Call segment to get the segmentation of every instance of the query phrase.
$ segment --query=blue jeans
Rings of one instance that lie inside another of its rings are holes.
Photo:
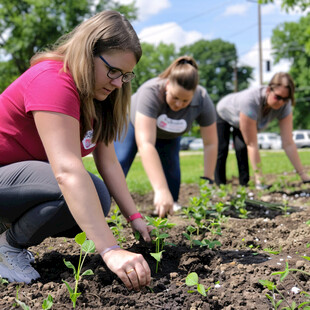
[[[71,214],[52,171],[49,163],[38,161],[25,161],[2,166],[0,168],[0,217],[3,221],[13,224],[7,233],[7,240],[10,245],[19,248],[26,248],[41,243],[46,237],[73,237],[82,230],[79,227]],[[104,214],[107,215],[109,211],[111,202],[110,195],[104,183],[101,179],[90,173],[93,182],[96,188]]]
[[[168,185],[170,191],[173,197],[174,201],[178,201],[179,192],[180,188],[181,177],[179,156],[180,146],[180,142],[181,136],[173,139],[157,139],[156,142],[155,147],[159,155],[163,169]],[[114,143],[116,154],[124,172],[126,177],[136,155],[137,151],[137,147],[135,139],[135,131],[134,127],[130,121],[128,128],[126,136],[119,141],[115,141]]]

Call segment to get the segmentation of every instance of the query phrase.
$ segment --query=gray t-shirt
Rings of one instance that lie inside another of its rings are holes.
[[[266,92],[267,86],[263,86],[259,87],[255,87],[251,88],[235,93],[230,94],[222,98],[217,104],[216,109],[220,117],[225,120],[234,127],[239,128],[240,111],[252,119],[257,121],[257,127],[258,131],[264,130],[269,123],[271,121],[276,118],[280,120],[284,118],[291,113],[292,109],[290,100],[279,109],[277,110],[272,109],[265,115],[263,115],[263,109],[266,102]]]
[[[154,78],[141,85],[131,99],[131,106],[130,119],[133,125],[135,124],[135,116],[137,111],[149,117],[157,119],[157,138],[162,139],[171,139],[180,136],[191,129],[193,121],[196,120],[200,126],[208,126],[214,123],[216,119],[214,105],[207,92],[206,89],[198,85],[195,91],[194,96],[190,104],[185,108],[179,111],[172,111],[166,101],[165,91],[166,79]]]

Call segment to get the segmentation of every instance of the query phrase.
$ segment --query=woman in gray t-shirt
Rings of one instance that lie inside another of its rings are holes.
[[[145,170],[148,176],[154,191],[154,197],[155,213],[162,217],[178,208],[177,204],[180,186],[180,166],[179,159],[180,137],[191,129],[192,123],[196,120],[200,126],[204,147],[204,172],[203,177],[213,183],[217,152],[217,138],[215,108],[205,88],[199,85],[198,67],[194,59],[187,56],[182,56],[174,61],[158,78],[151,79],[143,84],[132,97],[131,106],[130,124],[125,139],[115,143],[116,153],[126,176],[138,149]]]
[[[282,142],[282,146],[295,169],[305,183],[310,180],[305,172],[300,161],[296,146],[292,138],[292,132],[293,126],[292,105],[294,105],[294,83],[289,74],[280,72],[274,75],[268,86],[264,86],[247,89],[240,92],[229,94],[219,101],[216,108],[217,112],[217,126],[219,141],[218,157],[215,175],[215,180],[217,184],[226,184],[226,163],[230,133],[232,128],[234,144],[237,158],[239,173],[239,181],[241,185],[248,185],[249,177],[248,154],[254,173],[256,188],[261,189],[267,187],[262,184],[261,162],[257,138],[257,132],[264,129],[272,119],[278,118]]]

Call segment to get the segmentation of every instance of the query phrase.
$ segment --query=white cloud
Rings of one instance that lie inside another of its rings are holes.
[[[158,0],[154,1],[146,0],[136,0],[135,6],[138,8],[138,20],[140,21],[148,19],[150,16],[158,14],[161,11],[170,7],[171,7],[171,4],[169,0]],[[134,0],[118,0],[118,2],[122,4],[127,5],[133,1]]]
[[[166,43],[164,44],[169,44],[173,43],[177,49],[185,45],[191,44],[201,39],[211,39],[207,35],[203,35],[203,34],[197,31],[186,31],[177,24],[173,22],[167,23],[143,29],[138,35],[142,42],[145,42],[157,45],[161,42]]]
[[[277,72],[283,71],[284,72],[288,72],[290,68],[290,62],[286,60],[282,60],[274,66],[273,60],[270,37],[262,41],[262,71],[263,83],[268,83],[271,79],[273,75]],[[240,65],[247,65],[255,68],[253,74],[254,80],[251,84],[251,86],[255,86],[259,85],[259,47],[257,42],[248,53],[241,57],[239,61]],[[266,63],[268,59],[271,64],[271,71],[267,73],[266,67]]]
[[[270,5],[262,5],[261,8],[261,14],[264,15],[268,15],[278,13],[279,10],[277,6],[272,4],[268,4]]]
[[[249,8],[249,4],[245,4],[247,3],[243,4],[239,4],[233,5],[226,7],[226,8],[223,14],[224,16],[237,15],[245,15],[247,12]]]

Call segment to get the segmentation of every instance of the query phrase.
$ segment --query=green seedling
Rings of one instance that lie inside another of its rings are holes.
[[[0,285],[4,285],[9,283],[7,280],[1,277],[0,278]]]
[[[306,296],[307,300],[299,305],[298,306],[294,300],[290,306],[289,302],[281,292],[280,292],[275,283],[267,280],[259,280],[259,283],[268,288],[272,295],[266,294],[266,296],[271,302],[274,309],[279,309],[280,304],[284,301],[287,305],[287,307],[283,307],[280,309],[292,310],[297,309],[310,310],[310,294],[306,292],[304,287],[300,294]],[[298,283],[298,279],[293,275],[293,272],[299,272],[308,276],[310,276],[310,273],[304,271],[299,269],[289,268],[287,261],[286,263],[285,270],[277,272],[272,273],[271,275],[280,275],[279,281],[281,282],[289,275],[294,278],[294,282]],[[277,302],[276,298],[276,293],[281,297]],[[310,257],[302,256],[306,260],[310,261]],[[302,286],[299,282],[299,286],[302,288]]]
[[[42,309],[46,309],[47,310],[52,308],[53,304],[53,297],[51,295],[47,295],[49,296],[45,299],[44,300],[42,305]]]
[[[214,220],[210,221],[210,222],[208,226],[206,226],[206,229],[210,231],[213,235],[219,235],[221,236],[222,234],[221,229],[221,225],[218,221]]]
[[[277,255],[281,253],[282,252],[282,248],[280,245],[280,248],[278,250],[273,248],[267,248],[263,249],[264,251],[270,254]]]
[[[186,229],[188,233],[183,233],[183,235],[184,235],[186,239],[190,241],[190,248],[192,248],[193,244],[193,233],[196,232],[196,228],[190,225],[189,224]]]
[[[206,296],[208,295],[206,294],[210,289],[212,287],[207,288],[207,291],[204,286],[205,285],[199,284],[198,274],[195,272],[191,272],[186,278],[186,285],[189,286],[196,286],[197,291],[201,294],[201,295]],[[192,293],[196,291],[193,290],[188,290],[188,293]]]
[[[77,299],[80,295],[80,294],[82,294],[77,292],[78,287],[78,283],[81,277],[87,275],[93,275],[93,271],[89,269],[90,270],[87,270],[81,274],[80,273],[86,257],[88,253],[94,253],[95,251],[95,246],[93,241],[91,240],[86,240],[86,234],[87,233],[83,232],[76,235],[75,238],[76,243],[80,245],[80,253],[78,265],[77,270],[71,262],[67,261],[64,260],[65,265],[69,268],[73,269],[75,281],[75,286],[73,290],[67,282],[63,280],[70,294],[70,299],[72,300],[73,304],[73,308],[75,308]],[[85,252],[85,254],[83,258],[82,257],[83,252]]]
[[[122,245],[122,243],[126,242],[126,238],[123,233],[124,229],[124,223],[123,218],[120,211],[118,206],[115,206],[115,207],[111,216],[107,220],[111,227],[110,227],[112,231],[114,236],[117,240],[120,245]]]
[[[30,307],[23,302],[19,300],[19,291],[20,287],[18,285],[16,288],[16,296],[15,298],[16,304],[13,305],[13,307],[19,306],[24,310],[30,310]]]
[[[168,223],[168,219],[162,219],[158,217],[154,218],[146,216],[147,217],[145,217],[149,225],[153,226],[154,228],[151,233],[152,236],[155,236],[155,240],[153,240],[155,244],[155,253],[150,253],[150,255],[156,259],[156,274],[158,271],[158,267],[162,257],[163,249],[165,245],[174,245],[174,244],[166,242],[165,239],[169,237],[169,234],[165,232],[175,226],[175,224],[173,223]]]
[[[202,247],[209,247],[207,248],[212,249],[216,246],[220,246],[222,245],[220,241],[216,240],[210,241],[212,240],[204,239],[201,241],[197,240],[193,240],[193,242],[194,244],[199,246]]]

